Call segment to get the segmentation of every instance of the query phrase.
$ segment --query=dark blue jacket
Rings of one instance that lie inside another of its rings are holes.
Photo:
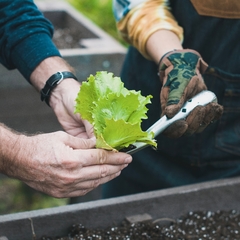
[[[60,53],[51,40],[53,33],[53,25],[47,20],[44,17],[32,0],[8,0],[6,1],[0,1],[0,61],[6,68],[11,69],[17,68],[26,79],[28,80],[35,67],[44,59],[51,56],[60,56]]]

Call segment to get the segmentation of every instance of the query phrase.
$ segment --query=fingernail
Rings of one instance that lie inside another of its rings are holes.
[[[132,157],[128,157],[125,159],[125,163],[131,163],[132,159]]]

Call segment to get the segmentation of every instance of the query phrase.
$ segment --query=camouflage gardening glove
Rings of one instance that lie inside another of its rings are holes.
[[[204,73],[208,66],[203,60],[197,51],[186,49],[184,50],[178,50],[167,53],[161,60],[159,64],[159,74],[162,84],[162,88],[160,94],[162,116],[165,115],[171,119],[176,113],[178,113],[184,103],[198,93],[207,89],[201,74]],[[205,106],[197,106],[188,116],[185,120],[178,120],[166,129],[163,134],[168,137],[173,138],[178,138],[184,134],[189,135],[196,133],[202,132],[208,125],[221,117],[223,110],[222,106],[216,103],[210,103]]]

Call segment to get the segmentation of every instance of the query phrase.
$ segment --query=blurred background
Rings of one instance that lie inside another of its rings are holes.
[[[0,121],[12,128],[19,131],[34,133],[39,132],[49,132],[59,130],[60,127],[50,108],[46,107],[40,100],[35,90],[28,84],[26,80],[21,77],[15,70],[9,71],[0,67],[1,78],[0,93]],[[99,52],[95,45],[91,46],[92,41],[86,42],[86,46],[81,50],[74,51],[75,55],[79,51],[80,55],[74,58],[70,57],[69,51],[63,53],[67,61],[78,70],[78,66],[84,66],[79,70],[79,74],[80,79],[85,79],[89,72],[93,74],[95,70],[105,70],[112,71],[116,75],[120,74],[121,65],[124,58],[124,50],[126,46],[120,38],[117,32],[112,11],[112,0],[80,0],[66,0],[65,2],[92,22],[114,39],[119,45],[112,41],[113,49],[118,49],[116,52],[108,50],[107,53],[104,53],[99,43],[100,48]],[[0,215],[12,213],[59,206],[65,205],[71,203],[93,200],[99,198],[101,189],[97,189],[95,192],[88,194],[83,198],[69,199],[58,199],[50,197],[34,190],[17,180],[7,178],[6,176],[0,174]],[[86,66],[89,66],[90,61],[94,67],[85,72]],[[85,52],[81,55],[81,51],[87,50],[87,45],[92,53],[90,54]],[[36,3],[44,3],[44,0],[35,0]],[[59,35],[58,28],[55,34]],[[55,4],[57,4],[62,1],[56,1]],[[8,98],[14,95],[14,98]],[[79,30],[75,27],[75,31]],[[46,118],[49,121],[46,123]],[[94,51],[98,52],[96,55]],[[45,8],[48,8],[46,4]]]
[[[76,0],[68,0],[69,3],[73,6],[79,11],[90,19],[96,24],[109,34],[119,41],[124,45],[125,44],[119,36],[117,32],[116,27],[115,21],[113,16],[112,7],[112,0],[100,0],[102,1],[96,0],[90,0],[92,1],[86,0],[80,0],[82,1]]]

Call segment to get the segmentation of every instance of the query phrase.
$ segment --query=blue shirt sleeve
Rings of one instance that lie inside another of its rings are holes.
[[[124,16],[126,16],[129,11],[136,6],[146,1],[147,0],[113,0],[113,8],[114,16],[117,22],[121,20]]]
[[[38,64],[47,57],[56,56],[60,56],[60,53],[52,41],[53,29],[52,25],[42,14],[32,0],[12,0],[10,1],[0,1],[0,61],[6,68],[11,69],[17,68],[26,79],[29,80],[31,74]]]

